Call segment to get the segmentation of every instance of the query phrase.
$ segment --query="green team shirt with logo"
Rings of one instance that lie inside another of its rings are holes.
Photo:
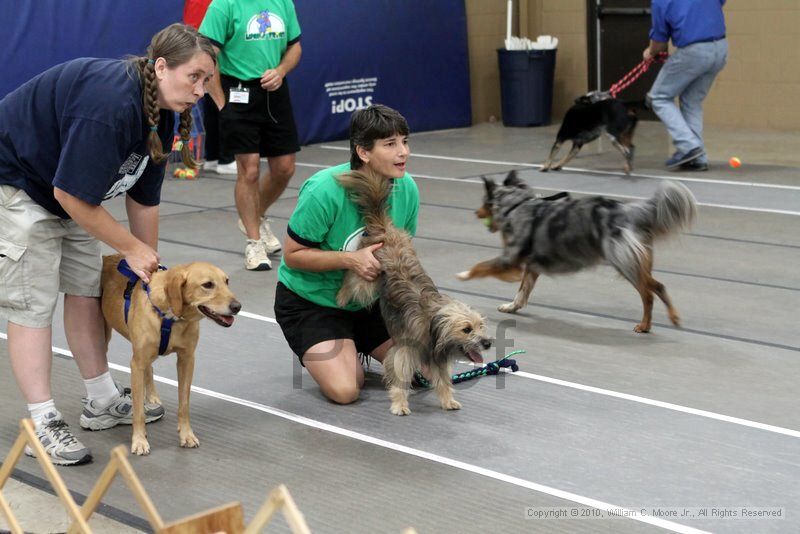
[[[265,70],[277,67],[288,44],[298,41],[301,31],[292,0],[213,0],[209,7],[198,31],[220,46],[218,61],[221,73],[243,80],[249,80],[260,78]]]
[[[346,163],[317,172],[302,185],[297,205],[288,223],[289,234],[301,244],[329,251],[358,251],[360,239],[365,229],[361,215],[335,177],[350,170],[350,164]],[[337,308],[336,295],[341,286],[345,271],[310,272],[289,268],[282,259],[277,278],[289,289],[305,299],[322,306]],[[417,186],[412,177],[407,173],[401,178],[395,179],[389,202],[389,213],[395,225],[413,236],[416,231],[419,206],[419,194]],[[361,309],[359,305],[351,303],[341,309],[352,311]]]

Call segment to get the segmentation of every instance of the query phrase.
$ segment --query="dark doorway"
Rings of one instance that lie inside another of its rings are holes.
[[[587,36],[589,56],[589,90],[607,90],[638,64],[642,61],[642,52],[649,42],[649,31],[651,24],[650,0],[587,0],[588,27]],[[620,99],[635,101],[644,99],[658,72],[660,65],[655,63],[646,73],[619,94]],[[638,113],[641,119],[656,120],[655,115],[650,111]]]

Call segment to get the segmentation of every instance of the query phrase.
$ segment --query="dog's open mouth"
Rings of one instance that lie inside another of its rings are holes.
[[[205,316],[211,319],[215,322],[221,326],[225,327],[229,327],[233,324],[234,320],[234,315],[226,315],[218,314],[206,307],[206,306],[201,305],[197,307]]]
[[[482,363],[484,362],[483,357],[481,353],[476,350],[471,350],[473,351],[465,351],[465,354],[470,361],[477,364]]]

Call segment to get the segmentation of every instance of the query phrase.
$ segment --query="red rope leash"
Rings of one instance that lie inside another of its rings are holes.
[[[629,86],[648,70],[651,65],[655,62],[663,63],[667,60],[668,56],[667,52],[662,52],[651,58],[644,60],[635,67],[620,80],[611,86],[609,92],[612,98],[616,98],[617,94]]]

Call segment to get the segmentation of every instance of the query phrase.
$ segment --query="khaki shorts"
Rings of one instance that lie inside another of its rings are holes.
[[[50,327],[59,292],[78,296],[99,297],[101,293],[100,282],[102,263],[99,241],[92,237],[74,221],[58,217],[36,203],[24,191],[8,185],[0,185],[0,316],[4,316],[11,322],[25,327]]]

